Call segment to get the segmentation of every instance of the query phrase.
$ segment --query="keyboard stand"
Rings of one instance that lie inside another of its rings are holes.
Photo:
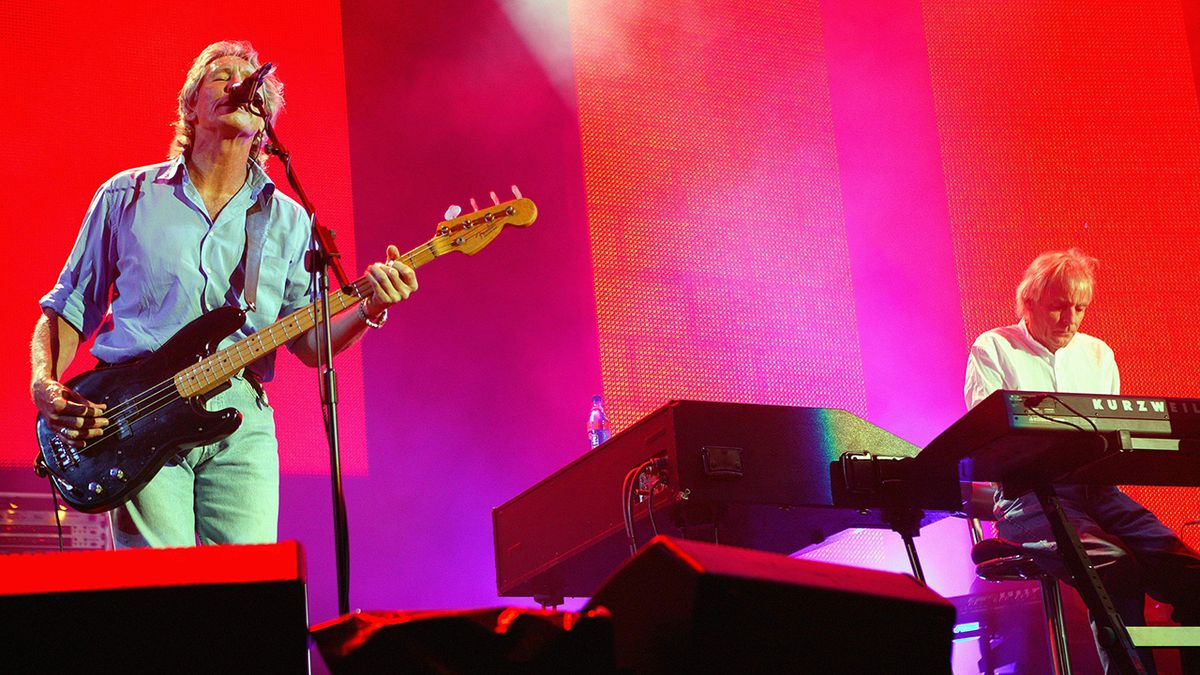
[[[1096,623],[1098,640],[1116,669],[1123,675],[1145,675],[1145,671],[1137,654],[1128,630],[1117,613],[1109,595],[1099,577],[1088,561],[1086,554],[1075,529],[1068,521],[1062,510],[1060,501],[1052,485],[1043,483],[1034,489],[1053,531],[1059,552],[1071,574],[1075,586]]]

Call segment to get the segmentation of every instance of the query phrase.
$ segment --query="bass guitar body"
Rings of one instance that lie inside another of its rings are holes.
[[[102,437],[89,440],[83,448],[71,447],[55,434],[43,416],[37,417],[36,430],[40,452],[39,459],[65,501],[76,510],[90,513],[105,512],[135,496],[168,460],[197,446],[216,442],[231,435],[241,423],[241,413],[232,408],[215,411],[205,410],[202,397],[183,398],[173,381],[176,374],[214,352],[220,341],[243,325],[246,316],[239,308],[225,307],[201,316],[185,326],[158,350],[144,360],[88,371],[66,382],[67,386],[93,402],[107,404],[104,414],[109,422]]]

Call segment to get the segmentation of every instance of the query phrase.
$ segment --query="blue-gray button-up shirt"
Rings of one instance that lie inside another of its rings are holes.
[[[258,164],[251,161],[247,181],[213,221],[209,215],[181,156],[171,161],[121,172],[101,186],[92,201],[72,251],[54,288],[39,301],[42,307],[54,311],[87,337],[98,331],[91,353],[105,362],[116,363],[155,351],[187,323],[211,310],[228,305],[246,307],[243,297],[248,224],[266,222],[255,310],[249,313],[244,326],[220,344],[224,347],[261,329],[310,302],[310,276],[302,264],[310,235],[307,215],[297,202],[275,190],[275,186]],[[249,367],[265,382],[273,376],[273,353]]]

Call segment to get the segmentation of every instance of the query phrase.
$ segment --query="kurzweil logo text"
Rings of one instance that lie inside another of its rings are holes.
[[[1200,401],[1194,400],[1168,400],[1168,410],[1174,414],[1200,414]]]
[[[1148,400],[1124,398],[1092,398],[1093,411],[1110,411],[1158,413],[1166,412],[1167,402],[1161,399]],[[1173,408],[1175,402],[1171,402]]]

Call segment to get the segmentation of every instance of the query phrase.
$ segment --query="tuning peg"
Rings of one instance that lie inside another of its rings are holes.
[[[462,213],[462,209],[457,205],[450,205],[445,212],[444,216],[444,220],[450,220],[455,218]]]
[[[480,210],[476,201],[474,198],[470,198],[469,203],[470,203],[472,208],[472,212],[478,211]]]
[[[499,205],[500,201],[494,191],[492,191],[489,193],[494,205]]]
[[[523,198],[520,191],[516,185],[512,185],[511,190],[514,196],[518,199]]]

